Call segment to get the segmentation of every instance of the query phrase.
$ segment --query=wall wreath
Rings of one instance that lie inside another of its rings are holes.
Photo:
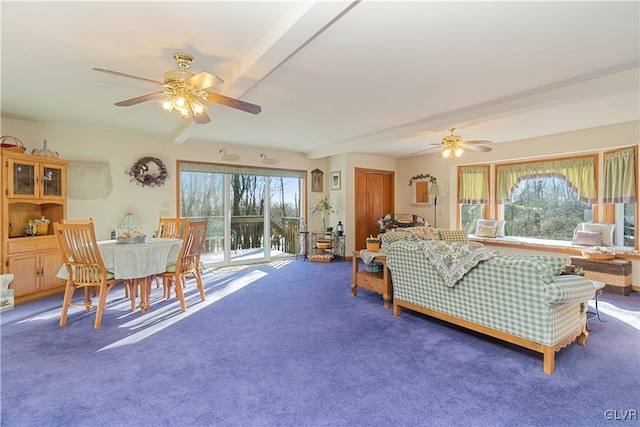
[[[165,164],[159,158],[153,157],[144,157],[137,160],[128,171],[124,172],[133,178],[129,180],[143,187],[155,187],[164,185],[166,180],[169,176]]]

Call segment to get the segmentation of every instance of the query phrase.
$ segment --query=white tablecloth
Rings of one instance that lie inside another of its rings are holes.
[[[182,239],[150,238],[145,243],[131,244],[118,244],[115,240],[99,241],[98,246],[107,271],[113,273],[116,279],[133,279],[142,278],[165,272],[167,266],[175,264],[182,243]],[[67,276],[66,268],[63,264],[57,276],[66,280]]]
[[[386,250],[382,249],[381,248],[378,252],[374,252],[368,251],[364,249],[360,251],[360,257],[366,264],[370,264],[372,262],[374,258],[379,257],[385,257],[388,255],[387,254]]]

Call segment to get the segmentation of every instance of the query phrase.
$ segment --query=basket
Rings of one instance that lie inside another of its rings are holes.
[[[367,251],[372,252],[379,252],[380,248],[380,240],[376,239],[367,239],[366,241]]]
[[[582,251],[582,255],[583,257],[588,259],[605,260],[611,260],[615,259],[615,254],[609,253],[597,253]]]
[[[0,146],[1,146],[2,151],[9,151],[21,153],[25,153],[26,149],[23,143],[17,138],[9,135],[5,135],[0,138],[1,142]]]
[[[371,263],[366,266],[366,271],[372,273],[378,273],[382,271],[383,265],[382,263],[374,262]]]
[[[36,223],[36,234],[39,235],[47,235],[49,226],[49,223],[43,222],[40,222]]]

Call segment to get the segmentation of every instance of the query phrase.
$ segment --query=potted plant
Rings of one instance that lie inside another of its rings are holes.
[[[332,204],[329,200],[329,196],[328,194],[321,198],[312,206],[311,211],[312,214],[320,212],[322,216],[322,226],[321,231],[327,231],[326,224],[325,213],[331,213],[335,212]]]
[[[378,252],[380,248],[381,241],[378,237],[374,237],[371,235],[366,239],[367,251],[372,252]]]

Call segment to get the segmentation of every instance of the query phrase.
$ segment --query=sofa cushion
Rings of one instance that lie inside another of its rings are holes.
[[[401,230],[409,233],[419,240],[433,240],[434,238],[433,232],[433,228],[424,226],[420,227],[406,227]]]
[[[575,231],[573,237],[572,244],[576,245],[589,246],[600,246],[602,243],[602,232],[580,231]]]
[[[405,239],[411,234],[403,230],[390,230],[385,233],[381,234],[380,239],[381,237],[381,247],[386,248],[392,243],[403,240],[407,240]]]
[[[441,240],[462,243],[468,243],[468,236],[466,230],[441,230],[439,234],[439,239]]]

